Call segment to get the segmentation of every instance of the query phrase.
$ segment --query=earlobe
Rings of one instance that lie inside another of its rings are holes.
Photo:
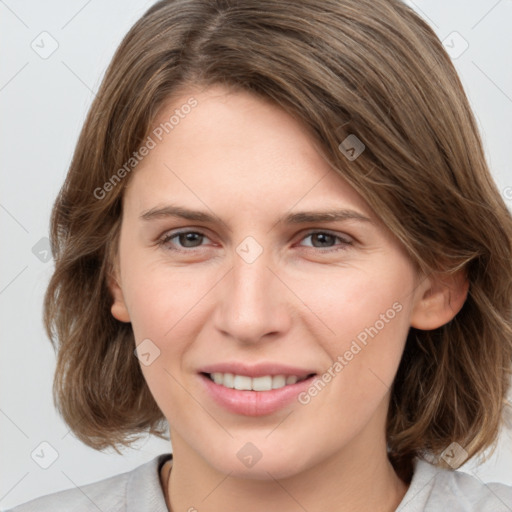
[[[113,317],[122,322],[131,322],[130,317],[125,301],[121,286],[119,285],[118,278],[111,272],[108,279],[108,287],[112,295],[113,301],[111,307],[111,313]]]
[[[419,292],[419,296],[412,313],[411,318],[411,326],[421,330],[430,330],[435,329],[450,322],[462,308],[466,300],[469,288],[469,281],[463,268],[454,274],[448,276],[444,275],[432,275],[428,277]]]

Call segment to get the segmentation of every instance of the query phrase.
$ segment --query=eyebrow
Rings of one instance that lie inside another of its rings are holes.
[[[291,213],[279,219],[279,222],[286,224],[295,224],[319,222],[321,223],[350,220],[373,223],[373,221],[359,212],[349,209],[331,209],[323,211],[307,211]],[[193,210],[179,206],[171,205],[160,207],[156,207],[142,212],[140,216],[140,220],[149,221],[155,219],[174,217],[207,223],[211,223],[221,221],[218,217],[203,211]]]

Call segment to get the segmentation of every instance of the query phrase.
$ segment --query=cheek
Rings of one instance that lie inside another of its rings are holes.
[[[407,267],[398,262],[393,266],[389,264],[384,272],[376,265],[372,268],[341,268],[335,272],[313,275],[296,281],[297,294],[313,314],[309,315],[312,319],[316,319],[315,330],[318,335],[323,324],[325,336],[321,336],[334,348],[344,340],[349,341],[375,324],[379,333],[402,330],[404,323],[402,319],[408,315],[403,312],[407,309],[411,294],[412,279]]]
[[[377,287],[375,281],[359,279],[351,283],[347,278],[343,287],[311,297],[319,305],[323,304],[325,308],[319,314],[334,332],[334,334],[322,327],[323,336],[316,336],[316,342],[322,344],[323,351],[328,355],[330,360],[318,378],[300,398],[300,403],[304,405],[304,414],[311,418],[317,418],[314,435],[321,439],[331,439],[331,446],[341,446],[349,439],[361,432],[374,416],[385,416],[387,408],[386,396],[390,391],[402,354],[408,327],[408,307],[396,286],[384,283],[389,286]],[[315,332],[319,333],[318,322]]]
[[[204,276],[189,272],[182,269],[166,267],[160,262],[138,265],[136,261],[126,261],[126,268],[130,269],[123,281],[132,325],[137,342],[145,338],[154,339],[155,343],[160,344],[171,336],[176,339],[175,332],[177,328],[189,324],[204,292],[203,288],[207,281]]]
[[[136,344],[146,347],[145,353],[150,353],[151,363],[146,365],[143,358],[139,356],[142,373],[157,404],[167,418],[189,418],[191,422],[198,413],[191,405],[190,396],[184,391],[183,368],[187,351],[198,336],[203,323],[199,317],[202,311],[201,300],[205,293],[204,287],[209,283],[206,277],[174,268],[165,268],[159,263],[138,268],[132,265],[126,284],[130,313]]]
[[[392,382],[401,358],[409,326],[409,310],[413,276],[408,265],[399,259],[383,258],[382,266],[375,265],[372,269],[345,268],[333,275],[315,276],[313,287],[313,278],[303,281],[298,293],[307,298],[304,302],[316,315],[306,314],[303,318],[309,318],[309,327],[314,337],[328,355],[331,361],[325,369],[336,376],[324,375],[334,393],[351,403],[361,400],[379,400],[387,390]]]

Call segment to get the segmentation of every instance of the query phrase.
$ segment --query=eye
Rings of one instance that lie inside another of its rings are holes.
[[[205,239],[210,240],[205,234],[198,231],[192,231],[188,231],[172,232],[164,234],[157,243],[170,250],[181,252],[190,252],[194,249],[202,247]],[[311,243],[304,246],[314,249],[325,249],[320,252],[333,252],[347,249],[353,242],[338,235],[325,231],[312,231],[304,236],[301,240],[311,239]]]
[[[192,249],[201,247],[201,243],[205,238],[208,239],[203,233],[195,231],[180,231],[182,232],[167,233],[159,240],[159,244],[162,245],[171,250],[182,251],[188,249]],[[177,247],[176,247],[177,243],[181,244]],[[173,242],[174,238],[177,241]]]
[[[308,247],[324,249],[332,249],[333,251],[344,250],[349,246],[352,245],[352,241],[344,238],[332,233],[324,231],[314,231],[307,234],[302,240],[311,239],[311,243]],[[337,239],[341,243],[336,244]],[[326,252],[332,252],[330,251],[323,251]]]

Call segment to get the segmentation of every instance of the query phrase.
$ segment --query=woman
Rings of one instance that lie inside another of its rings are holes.
[[[157,2],[130,30],[115,55],[85,122],[66,181],[54,207],[51,236],[57,265],[46,295],[45,320],[59,354],[54,389],[60,412],[77,437],[95,449],[127,445],[145,431],[164,437],[168,426],[173,450],[130,472],[72,490],[40,498],[12,510],[198,510],[418,511],[440,510],[511,511],[512,487],[485,483],[454,469],[496,443],[511,372],[512,220],[487,168],[473,115],[452,63],[434,33],[411,9],[397,0],[359,1],[182,0]]]

